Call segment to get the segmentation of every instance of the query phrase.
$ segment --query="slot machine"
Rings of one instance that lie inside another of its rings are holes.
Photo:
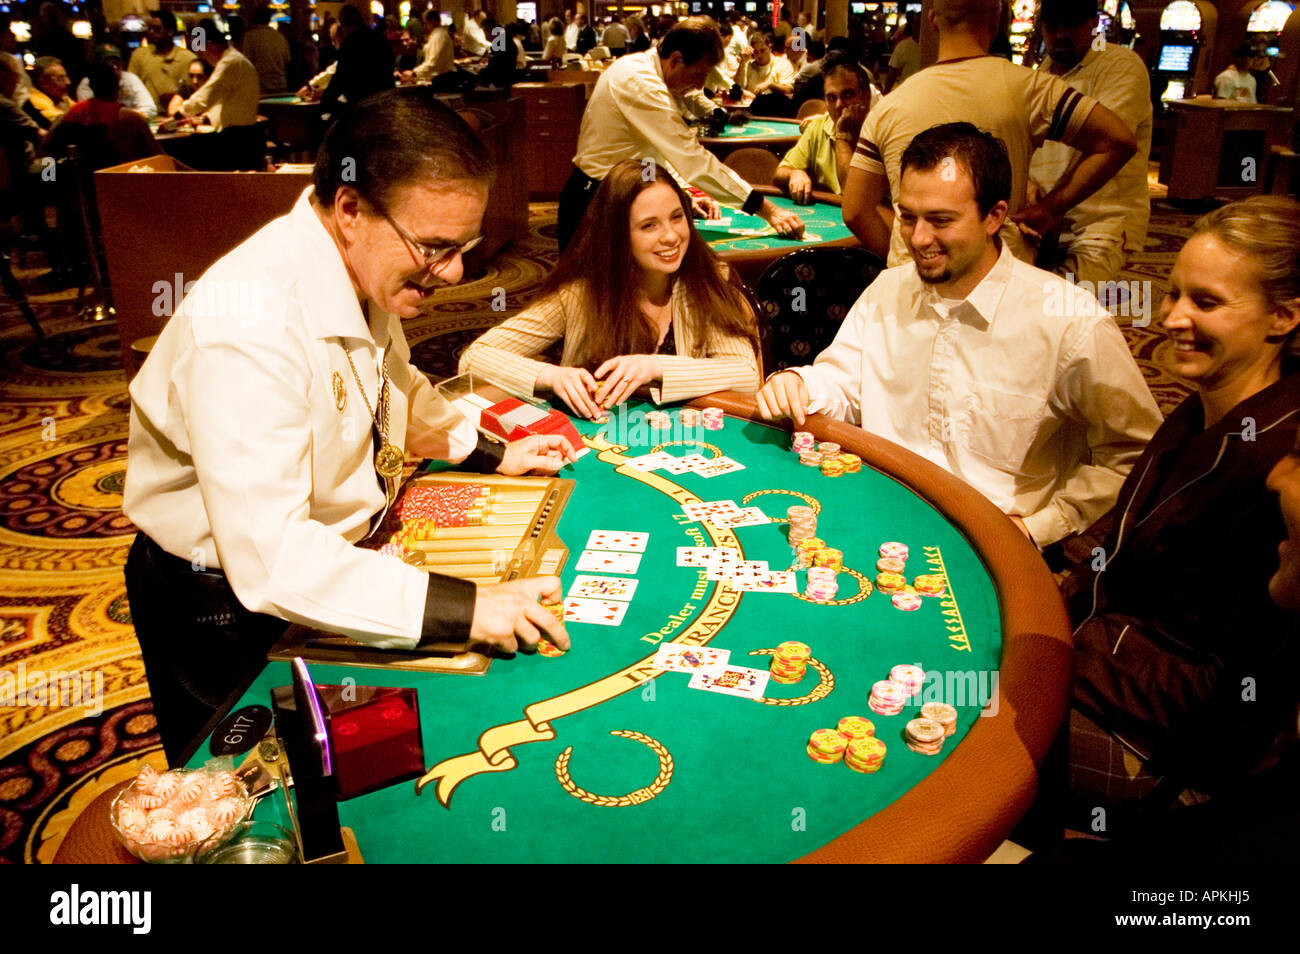
[[[1201,12],[1191,0],[1175,0],[1162,10],[1160,25],[1160,39],[1155,66],[1151,75],[1152,92],[1157,112],[1163,111],[1163,104],[1195,96],[1195,74],[1198,57],[1203,44]]]

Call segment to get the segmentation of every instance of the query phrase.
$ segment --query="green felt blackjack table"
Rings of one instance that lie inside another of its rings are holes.
[[[763,194],[778,207],[798,214],[806,226],[804,235],[797,239],[780,236],[763,219],[732,209],[722,208],[722,224],[704,219],[695,219],[695,228],[719,257],[733,267],[752,287],[768,265],[788,252],[804,248],[827,246],[834,247],[855,247],[860,244],[844,223],[841,210],[841,197],[831,193],[813,192],[813,203],[806,205],[796,204],[774,187],[758,186],[754,189]]]
[[[728,124],[718,136],[701,135],[699,142],[724,161],[733,150],[744,147],[755,147],[764,148],[781,156],[796,144],[800,135],[799,122],[793,119],[753,117],[743,125]]]
[[[637,404],[602,425],[577,422],[590,452],[559,474],[576,482],[557,528],[570,553],[561,573],[566,593],[593,529],[645,531],[651,535],[634,576],[638,583],[620,626],[568,623],[573,648],[564,656],[522,655],[495,660],[484,675],[420,673],[311,664],[314,682],[415,688],[428,775],[339,803],[342,823],[353,828],[367,862],[592,862],[981,861],[1003,840],[1033,799],[1037,772],[1065,710],[1070,642],[1067,618],[1049,572],[1030,543],[984,498],[925,460],[846,425],[814,415],[806,429],[863,457],[862,472],[827,478],[789,451],[790,430],[754,421],[752,398],[723,393],[694,403],[724,407],[729,415],[719,431],[649,430]],[[839,591],[833,603],[815,604],[793,594],[739,591],[675,561],[677,546],[725,546],[781,569],[791,560],[783,519],[788,506],[803,502],[818,509],[817,535],[844,552]],[[732,664],[766,668],[774,647],[787,638],[806,642],[814,657],[802,682],[790,686],[771,682],[760,701],[690,689],[688,674],[652,669],[656,648],[669,641],[730,649]],[[812,761],[804,750],[810,734],[851,714],[871,718],[889,754],[875,775]],[[870,587],[881,542],[908,544],[907,575],[942,573],[949,593],[906,613]],[[950,701],[959,712],[956,731],[936,757],[909,751],[901,734],[923,701]],[[745,469],[710,478],[633,470],[625,461],[661,445],[674,454],[730,455]],[[919,663],[930,673],[925,689],[899,716],[877,715],[866,705],[872,686],[899,663]],[[721,499],[762,508],[772,522],[728,531],[684,519],[682,503]],[[289,683],[289,665],[271,661],[235,704],[268,704],[271,688]],[[284,821],[279,797],[262,801],[256,816]],[[205,744],[190,765],[209,758]]]

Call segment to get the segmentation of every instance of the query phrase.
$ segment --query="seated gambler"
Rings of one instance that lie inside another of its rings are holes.
[[[1268,482],[1282,495],[1295,533],[1296,431],[1300,418],[1300,204],[1288,198],[1259,196],[1224,206],[1199,220],[1174,265],[1160,311],[1170,365],[1196,391],[1169,415],[1126,480],[1118,499],[1108,540],[1091,565],[1096,574],[1075,600],[1075,673],[1070,731],[1071,787],[1088,807],[1148,795],[1162,778],[1174,796],[1186,789],[1211,794],[1244,778],[1259,762],[1300,701],[1295,675],[1300,631],[1279,604],[1296,606],[1297,553],[1290,543],[1278,551],[1288,531]]]
[[[288,214],[272,221],[207,269],[170,319],[130,387],[131,417],[124,513],[140,528],[125,565],[126,584],[164,748],[173,765],[188,756],[212,714],[265,663],[266,652],[293,622],[347,635],[378,647],[404,649],[435,643],[480,644],[512,652],[544,638],[567,649],[568,639],[556,617],[538,603],[561,599],[559,579],[549,576],[485,586],[416,568],[391,555],[358,546],[377,529],[396,497],[406,456],[454,461],[462,470],[555,473],[574,450],[559,435],[537,435],[504,447],[486,442],[412,363],[400,321],[416,316],[440,287],[461,280],[463,252],[478,242],[493,167],[483,142],[425,86],[379,93],[331,126],[316,162],[313,182]]]
[[[813,190],[840,194],[850,166],[858,135],[872,103],[871,85],[865,70],[854,61],[845,59],[828,66],[824,72],[824,97],[828,110],[826,114],[814,117],[804,129],[798,141],[782,159],[772,182],[799,204],[811,203]]]
[[[760,381],[755,318],[740,288],[730,281],[729,272],[694,228],[689,197],[664,168],[629,160],[615,165],[598,189],[571,244],[565,249],[536,302],[480,337],[461,357],[459,371],[476,373],[519,397],[550,390],[580,416],[596,420],[646,386],[655,402],[677,402],[724,389],[753,393]],[[542,354],[562,339],[563,349],[558,365],[548,362]]]
[[[758,411],[767,419],[791,418],[800,426],[810,412],[825,413],[893,441],[951,472],[985,495],[1041,548],[1085,529],[1110,509],[1126,476],[1160,422],[1159,412],[1117,325],[1090,294],[1015,258],[997,235],[1007,213],[1012,171],[1003,142],[967,123],[949,123],[919,133],[903,153],[899,204],[901,229],[913,261],[883,271],[852,307],[833,343],[812,364],[773,375],[757,394]]]

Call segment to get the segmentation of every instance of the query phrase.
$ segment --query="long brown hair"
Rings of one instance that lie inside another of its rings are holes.
[[[657,331],[640,311],[636,295],[640,270],[633,257],[630,238],[630,210],[637,196],[659,182],[673,187],[690,224],[689,240],[673,283],[683,282],[693,321],[705,325],[693,329],[698,358],[710,331],[744,337],[757,344],[755,319],[741,290],[723,277],[720,261],[693,227],[690,199],[661,165],[647,166],[633,159],[616,164],[597,190],[574,237],[543,286],[542,295],[556,294],[570,285],[582,290],[582,305],[590,309],[577,341],[573,342],[573,365],[591,369],[617,355],[654,353],[657,347]],[[680,340],[682,328],[675,331]]]

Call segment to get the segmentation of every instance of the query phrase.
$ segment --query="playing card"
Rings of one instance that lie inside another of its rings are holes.
[[[597,598],[618,601],[631,601],[639,580],[616,577],[586,576],[581,575],[576,577],[568,593],[569,598]]]
[[[598,599],[566,598],[564,605],[564,621],[613,626],[619,626],[628,607],[626,602]]]
[[[715,501],[683,504],[682,510],[691,521],[707,520],[711,517],[723,514],[734,514],[741,509],[734,501],[727,500],[723,501]]]
[[[646,549],[649,537],[649,533],[615,530],[594,530],[587,541],[586,549],[607,550],[644,553]]]
[[[671,463],[664,464],[663,469],[670,474],[678,475],[694,471],[700,466],[709,463],[709,459],[697,454],[672,459]]]
[[[687,685],[691,688],[732,695],[750,699],[762,699],[769,677],[769,671],[728,665],[718,670],[697,672]]]
[[[696,567],[705,566],[714,552],[718,548],[704,547],[678,547],[676,565]]]
[[[706,479],[744,469],[744,465],[728,457],[719,457],[708,461],[704,464],[695,468],[695,472]]]
[[[653,664],[654,668],[662,670],[694,673],[724,667],[729,660],[730,650],[707,647],[688,646],[674,643],[660,646],[656,654]]]
[[[707,579],[714,580],[733,580],[746,579],[765,574],[770,570],[767,561],[744,561],[720,559],[716,559],[707,566]]]
[[[771,523],[769,518],[756,506],[739,510],[736,514],[719,516],[708,521],[721,528],[728,529]]]
[[[631,468],[642,471],[653,471],[673,462],[678,458],[664,451],[659,451],[628,459],[625,463]]]
[[[602,550],[587,550],[582,552],[576,566],[577,570],[585,572],[605,572],[627,574],[636,574],[642,555],[635,553],[625,553]]]
[[[794,571],[770,571],[765,574],[744,574],[729,581],[733,589],[758,592],[797,592],[797,582]]]

